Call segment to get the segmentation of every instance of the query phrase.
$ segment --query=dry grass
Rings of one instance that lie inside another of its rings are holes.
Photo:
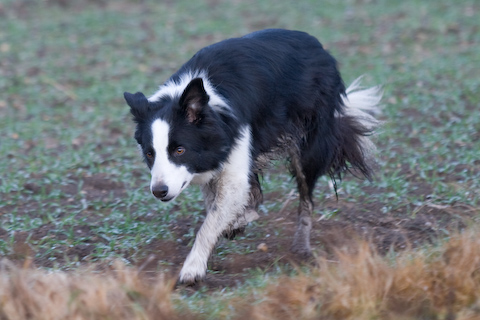
[[[284,277],[268,285],[265,290],[254,289],[249,299],[227,298],[221,302],[232,307],[224,311],[237,310],[236,314],[229,314],[231,318],[246,319],[468,319],[480,319],[480,241],[473,230],[453,237],[440,247],[405,252],[389,258],[376,254],[366,242],[353,249],[338,250],[336,261],[320,259],[319,266],[309,274],[304,274],[294,277]],[[95,272],[91,269],[73,273],[57,272],[17,268],[8,261],[2,261],[0,265],[0,319],[176,319],[209,318],[208,314],[194,315],[173,290],[174,282],[168,281],[161,275],[154,281],[146,281],[139,276],[137,271],[118,263],[111,271]],[[180,305],[174,308],[173,299]]]
[[[76,273],[50,272],[25,268],[20,270],[8,261],[2,261],[0,267],[0,319],[120,319],[178,319],[178,314],[173,308],[170,297],[174,282],[165,280],[163,276],[152,282],[147,282],[139,277],[137,272],[118,262],[111,271],[95,272],[91,270],[84,270]]]
[[[312,275],[303,275],[292,278],[285,278],[266,288],[264,301],[247,311],[241,317],[252,319],[462,319],[480,319],[480,241],[474,232],[470,231],[454,237],[442,246],[436,249],[412,251],[403,253],[390,260],[375,253],[367,243],[360,244],[355,253],[343,251],[338,251],[338,261],[334,262],[321,259],[319,268],[314,271]]]

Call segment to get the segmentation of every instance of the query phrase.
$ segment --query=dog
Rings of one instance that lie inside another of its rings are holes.
[[[258,217],[257,209],[262,200],[259,176],[270,159],[281,157],[286,159],[297,185],[299,194],[298,222],[291,249],[295,253],[305,256],[311,255],[310,232],[312,227],[313,193],[317,179],[325,174],[334,180],[348,171],[370,178],[373,174],[375,146],[370,138],[379,124],[374,115],[378,108],[382,93],[379,87],[361,88],[358,78],[346,89],[334,59],[315,37],[303,32],[278,29],[268,29],[215,43],[200,50],[148,98],[141,91],[134,94],[125,92],[124,96],[136,124],[135,137],[151,174],[150,188],[153,196],[165,202],[172,201],[191,183],[200,184],[203,193],[207,214],[180,272],[179,279],[181,283],[192,284],[205,278],[208,259],[218,239],[223,235],[230,238]]]

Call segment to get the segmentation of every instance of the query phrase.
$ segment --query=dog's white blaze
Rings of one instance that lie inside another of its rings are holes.
[[[169,143],[169,138],[168,138],[170,127],[168,123],[160,119],[156,119],[151,125],[152,137],[152,143],[155,154],[155,159],[151,171],[151,182],[150,186],[151,190],[156,184],[165,184],[168,188],[168,192],[167,197],[172,199],[178,196],[189,184],[193,177],[193,174],[189,172],[185,166],[179,166],[169,160],[167,147]]]
[[[231,225],[236,221],[237,217],[243,213],[248,203],[249,197],[249,175],[251,164],[251,135],[249,127],[244,127],[240,133],[240,137],[218,176],[213,178],[218,180],[214,185],[208,184],[204,185],[203,190],[208,211],[204,222],[196,236],[196,239],[192,249],[187,258],[180,273],[180,280],[186,282],[192,282],[198,278],[202,278],[206,275],[207,262],[212,250],[220,235]]]

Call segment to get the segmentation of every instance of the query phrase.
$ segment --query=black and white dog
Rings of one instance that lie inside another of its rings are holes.
[[[267,160],[280,154],[289,160],[291,171],[297,182],[300,199],[297,230],[293,240],[292,251],[304,255],[311,254],[310,235],[313,206],[312,195],[317,178],[326,174],[334,178],[343,172],[353,169],[369,178],[372,173],[372,154],[375,148],[369,137],[379,122],[370,114],[376,110],[381,97],[380,88],[360,89],[358,79],[346,90],[334,59],[316,39],[304,32],[270,29],[252,33],[240,38],[228,39],[201,49],[187,62],[154,94],[148,98],[141,93],[124,93],[136,123],[135,138],[141,148],[146,162],[151,171],[151,191],[155,197],[165,202],[173,200],[191,183],[200,184],[204,195],[207,215],[180,273],[180,282],[192,283],[205,277],[208,259],[220,235],[230,237],[252,220],[258,218],[257,209],[263,199],[258,177],[261,169]]]

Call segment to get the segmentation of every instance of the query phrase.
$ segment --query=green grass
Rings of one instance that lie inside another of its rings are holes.
[[[213,42],[268,27],[275,27],[304,30],[316,36],[337,59],[346,84],[365,73],[365,85],[383,84],[385,91],[382,119],[385,124],[376,138],[379,151],[379,169],[376,181],[368,182],[347,178],[339,184],[339,196],[343,201],[379,204],[385,213],[406,207],[408,217],[416,214],[416,208],[424,204],[469,206],[478,212],[480,183],[480,70],[479,4],[475,1],[320,1],[195,1],[76,1],[66,7],[60,6],[61,1],[22,1],[4,0],[0,6],[0,254],[10,256],[14,250],[14,235],[48,226],[49,232],[42,237],[27,241],[37,249],[36,259],[50,259],[53,267],[66,268],[75,267],[79,261],[66,261],[61,252],[79,244],[94,245],[95,249],[89,259],[97,261],[118,257],[134,263],[142,259],[144,247],[158,239],[177,240],[171,228],[178,219],[188,218],[195,222],[201,220],[202,207],[200,190],[191,187],[175,204],[160,205],[147,191],[149,173],[141,161],[132,135],[134,127],[122,96],[123,91],[153,93],[176,69],[199,49]],[[81,191],[90,176],[100,176],[111,182],[122,184],[121,192],[112,191],[95,198]],[[287,174],[266,174],[263,182],[265,193],[277,191],[286,196],[295,187]],[[331,191],[325,187],[327,179],[321,179],[316,195],[317,213],[334,219],[336,210],[325,211],[321,206]],[[260,207],[262,212],[281,210],[282,202],[269,200]],[[206,294],[200,292],[190,298],[197,307]],[[235,245],[229,244],[221,247],[219,252],[236,253]],[[80,226],[90,232],[84,236],[77,232]],[[213,314],[217,311],[206,308],[205,312]],[[192,237],[193,228],[185,237]]]

